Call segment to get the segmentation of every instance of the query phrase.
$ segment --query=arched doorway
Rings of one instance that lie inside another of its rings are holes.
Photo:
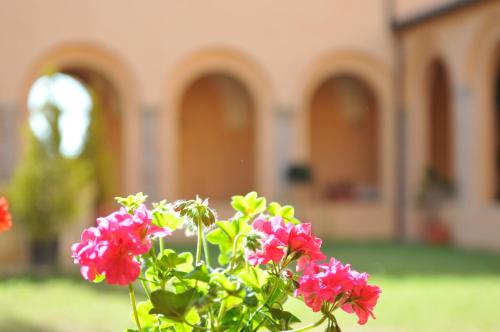
[[[433,171],[441,178],[447,181],[452,181],[454,177],[453,156],[453,126],[451,105],[449,76],[443,62],[439,60],[435,60],[430,64],[429,72],[428,97],[429,95],[428,114],[429,137],[428,139],[429,163],[428,167]]]
[[[352,75],[338,75],[324,81],[315,92],[310,103],[310,136],[311,165],[313,181],[313,190],[315,198],[339,201],[367,201],[375,199],[379,193],[379,148],[378,137],[379,117],[375,95],[372,90],[364,81]]]
[[[120,162],[123,156],[121,102],[117,91],[109,79],[98,71],[82,66],[75,65],[59,68],[48,75],[41,76],[32,84],[28,98],[28,107],[30,114],[30,122],[33,130],[33,122],[45,104],[51,103],[58,108],[61,114],[58,124],[61,135],[61,153],[70,158],[78,158],[86,161],[90,167],[90,179],[95,189],[95,193],[93,205],[97,216],[112,211],[114,203],[113,197],[121,195],[122,181]],[[74,86],[79,86],[81,97],[76,96],[75,89],[71,89],[71,81]],[[33,104],[33,98],[39,99]]]
[[[203,76],[195,80],[186,90],[181,101],[180,114],[180,143],[179,147],[180,173],[180,192],[183,198],[189,198],[197,195],[215,200],[226,199],[235,194],[243,194],[255,189],[255,104],[248,90],[240,81],[226,74],[215,73]]]

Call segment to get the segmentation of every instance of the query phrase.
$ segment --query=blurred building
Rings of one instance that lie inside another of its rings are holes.
[[[105,102],[107,136],[104,143],[116,160],[123,193],[145,191],[154,197],[185,198],[197,194],[211,198],[215,204],[233,194],[257,190],[260,194],[297,204],[299,216],[312,221],[320,235],[349,239],[418,239],[422,216],[415,203],[426,169],[432,167],[454,183],[458,194],[445,206],[444,217],[454,240],[459,245],[500,249],[500,0],[405,0],[229,1],[115,0],[101,1],[21,0],[0,2],[0,182],[7,185],[23,147],[22,128],[28,117],[26,98],[32,83],[50,67],[68,74],[97,89]]]

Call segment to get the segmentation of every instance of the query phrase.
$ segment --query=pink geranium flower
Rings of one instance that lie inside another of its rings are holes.
[[[381,289],[377,286],[367,284],[368,274],[364,274],[366,277],[357,278],[355,283],[350,293],[350,298],[348,302],[342,306],[343,310],[349,313],[355,313],[358,317],[358,323],[363,326],[368,320],[370,315],[374,320],[375,318],[373,313],[373,309],[376,305],[381,292]]]
[[[151,214],[143,204],[131,215],[123,208],[103,218],[98,218],[96,227],[87,228],[82,234],[81,242],[74,244],[72,248],[74,262],[81,266],[81,274],[86,280],[94,281],[99,274],[105,276],[108,284],[126,285],[136,280],[140,272],[140,265],[135,256],[146,254],[152,247],[151,237],[170,235],[171,231],[167,228],[159,228],[151,223]]]
[[[72,255],[75,264],[79,264],[81,266],[80,271],[83,277],[87,280],[92,281],[96,279],[98,272],[97,265],[98,257],[98,253],[97,248],[99,244],[100,231],[95,227],[90,227],[82,232],[81,238],[81,242],[73,244],[72,249]]]
[[[262,217],[255,219],[252,225],[253,229],[263,234],[262,248],[249,254],[249,262],[255,265],[264,264],[271,262],[279,263],[284,257],[293,255],[293,259],[298,259],[298,267],[301,268],[307,263],[313,260],[320,260],[326,258],[320,250],[322,241],[311,233],[311,224],[303,224],[295,225],[290,223],[286,224],[281,217],[274,217],[269,220]]]
[[[296,297],[302,295],[306,304],[315,312],[319,311],[324,303],[330,303],[336,308],[342,307],[343,310],[349,313],[355,313],[358,317],[358,324],[365,324],[371,315],[374,319],[373,309],[377,303],[381,291],[379,287],[367,283],[369,276],[365,273],[360,273],[351,269],[349,264],[344,265],[333,257],[328,264],[317,265],[314,262],[305,267],[304,273],[299,280],[299,287],[295,292]]]
[[[345,301],[345,295],[352,289],[353,283],[349,265],[344,265],[339,261],[332,258],[328,264],[316,265],[314,262],[306,267],[304,273],[299,280],[299,287],[294,294],[297,296],[302,295],[306,304],[316,312],[320,310],[323,302],[328,302],[334,304],[341,299]]]

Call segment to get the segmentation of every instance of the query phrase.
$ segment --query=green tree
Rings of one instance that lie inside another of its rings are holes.
[[[35,136],[31,130],[27,130],[27,144],[21,161],[16,170],[10,185],[9,195],[13,212],[16,220],[25,227],[31,241],[40,243],[54,241],[60,233],[62,226],[77,217],[79,212],[79,195],[89,180],[89,168],[88,163],[80,159],[66,157],[60,153],[61,136],[59,125],[60,110],[53,103],[47,103],[41,112],[45,117],[50,128],[48,135],[42,139]]]

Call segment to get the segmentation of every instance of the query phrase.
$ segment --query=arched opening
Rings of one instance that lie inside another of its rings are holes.
[[[111,211],[113,204],[113,197],[121,194],[122,180],[120,163],[123,155],[122,132],[122,123],[120,99],[117,91],[111,82],[102,74],[92,69],[78,66],[67,66],[47,75],[39,77],[32,85],[28,97],[29,121],[33,133],[40,138],[43,134],[44,126],[42,113],[44,108],[49,104],[57,108],[60,115],[58,122],[58,126],[61,136],[60,153],[67,158],[84,160],[89,167],[89,180],[92,184],[95,192],[93,204],[97,216]]]
[[[310,105],[310,135],[311,166],[313,181],[313,191],[316,198],[332,200],[357,201],[369,201],[377,198],[379,182],[379,155],[378,134],[379,118],[376,99],[372,90],[363,80],[351,75],[338,75],[323,82],[313,95]]]
[[[197,195],[213,199],[226,199],[235,194],[242,194],[255,189],[255,104],[246,87],[240,82],[227,74],[207,74],[192,83],[186,90],[181,101],[180,112],[180,193],[185,199]]]
[[[431,64],[429,71],[429,80],[428,89],[429,101],[428,108],[429,112],[428,115],[429,137],[428,141],[429,161],[428,167],[441,178],[449,182],[453,181],[454,176],[453,159],[453,127],[449,78],[445,67],[441,61],[437,60]]]

